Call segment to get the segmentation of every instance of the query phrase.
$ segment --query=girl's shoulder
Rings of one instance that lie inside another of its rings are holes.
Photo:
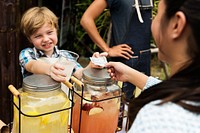
[[[174,103],[170,102],[165,103],[161,105],[157,105],[162,101],[160,100],[155,100],[157,101],[153,101],[147,104],[139,111],[133,124],[130,130],[135,130],[133,131],[139,133],[141,132],[146,133],[150,133],[155,132],[153,133],[167,132],[172,132],[185,133],[189,131],[187,130],[192,128],[190,127],[195,127],[191,130],[198,131],[200,131],[200,123],[198,123],[196,122],[200,120],[200,115],[198,115],[185,109],[178,105]]]

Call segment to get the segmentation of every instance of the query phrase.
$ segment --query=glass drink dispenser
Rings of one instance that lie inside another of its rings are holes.
[[[14,117],[12,133],[67,133],[68,131],[68,124],[70,104],[70,101],[66,95],[61,89],[61,84],[53,80],[48,76],[44,75],[32,75],[25,78],[24,77],[22,89],[21,87],[19,90],[19,95],[18,97],[14,96],[14,104],[17,106],[14,106]]]
[[[75,88],[74,101],[75,104],[73,108],[72,123],[72,127],[74,131],[74,133],[113,133],[115,132],[117,128],[119,112],[121,93],[120,87],[116,84],[116,82],[112,80],[106,70],[107,69],[87,69],[83,71],[83,76],[82,81],[84,85],[84,86],[80,87],[80,86],[75,84],[74,87]]]

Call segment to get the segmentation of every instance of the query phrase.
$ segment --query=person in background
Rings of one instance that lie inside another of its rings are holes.
[[[136,69],[148,75],[150,75],[150,40],[151,35],[150,28],[151,23],[152,5],[152,0],[94,0],[85,12],[82,17],[80,23],[94,42],[102,51],[107,52],[109,57],[114,61],[119,61],[124,63],[135,69]],[[100,35],[95,24],[95,20],[107,7],[110,12],[111,18],[112,28],[111,35],[111,45],[107,44]],[[133,95],[134,90],[135,88],[132,84],[128,83],[123,83],[122,89],[125,94],[127,101],[129,101]]]
[[[119,61],[124,63],[131,67],[140,71],[150,76],[150,58],[151,60],[150,46],[151,34],[150,29],[152,13],[152,0],[94,0],[85,12],[82,17],[80,23],[85,30],[96,45],[103,51],[108,53],[108,55],[112,61]],[[112,27],[111,32],[111,37],[110,44],[106,44],[105,39],[104,41],[97,29],[97,27],[95,23],[95,19],[99,17],[103,12],[107,7],[110,11],[111,23]],[[122,87],[122,92],[125,94],[124,97],[126,101],[122,101],[120,107],[120,113],[118,125],[120,131],[122,127],[123,119],[124,102],[128,102],[134,96],[133,94],[136,87],[132,84],[127,82],[123,82]]]
[[[189,133],[196,133],[200,132],[200,70],[200,38],[199,40],[200,32],[200,0],[160,0],[158,7],[158,12],[153,21],[151,27],[153,36],[158,48],[159,48],[158,57],[161,61],[165,62],[170,65],[171,71],[170,78],[163,81],[157,79],[139,72],[119,62],[110,62],[106,64],[111,77],[116,80],[125,81],[134,84],[140,88],[144,88],[141,94],[137,98],[130,100],[128,116],[130,125],[129,133]]]
[[[29,9],[23,14],[21,21],[21,29],[24,34],[30,42],[31,43],[33,44],[33,48],[26,48],[21,51],[19,55],[19,62],[20,64],[23,77],[25,77],[34,73],[35,74],[45,74],[50,76],[55,80],[60,82],[64,82],[66,79],[67,74],[63,72],[65,67],[59,63],[56,62],[52,64],[51,63],[47,63],[41,60],[38,60],[42,57],[53,58],[58,58],[61,56],[63,56],[69,59],[72,59],[72,56],[68,51],[64,50],[59,50],[57,46],[56,46],[58,42],[58,30],[59,28],[58,23],[58,19],[54,13],[46,7],[33,7]],[[73,71],[73,75],[79,79],[82,77],[82,71],[87,68],[90,67],[95,67],[94,63],[89,63],[87,67],[83,68],[78,62],[75,62],[75,66]],[[98,55],[99,57],[99,53],[94,53],[93,56]]]

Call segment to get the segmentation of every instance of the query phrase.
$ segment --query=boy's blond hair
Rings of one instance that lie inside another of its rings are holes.
[[[46,7],[33,7],[29,9],[23,14],[21,21],[21,29],[23,33],[24,33],[27,38],[31,38],[29,37],[46,23],[46,22],[50,24],[57,29],[57,32],[59,28],[58,23],[58,19],[56,15],[50,10]]]

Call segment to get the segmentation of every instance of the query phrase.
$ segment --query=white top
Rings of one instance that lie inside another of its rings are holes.
[[[198,115],[187,110],[186,110],[180,106],[171,102],[166,103],[161,105],[155,105],[161,101],[162,100],[157,100],[151,102],[147,104],[139,111],[133,124],[128,132],[129,133],[200,133],[200,115]],[[159,80],[157,79],[153,79],[151,76],[151,80]]]

